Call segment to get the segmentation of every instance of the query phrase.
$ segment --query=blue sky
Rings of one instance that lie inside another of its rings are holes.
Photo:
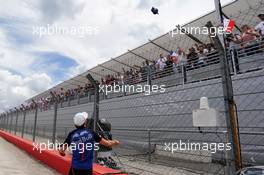
[[[36,55],[37,59],[35,59],[33,63],[30,65],[30,69],[31,69],[36,72],[46,71],[49,76],[51,77],[54,82],[58,82],[62,80],[67,79],[69,75],[68,74],[68,70],[69,70],[77,66],[78,66],[78,64],[74,59],[60,54],[61,53],[53,52],[41,52],[33,54]]]
[[[147,41],[167,32],[173,28],[178,24],[182,24],[192,20],[214,9],[214,5],[213,0],[175,0],[95,0],[0,0],[0,105],[0,112],[20,104],[25,100],[51,87],[60,82],[80,73],[105,61],[112,57],[116,57],[130,49],[134,48]],[[59,26],[76,27],[84,26],[98,29],[97,33],[83,37],[76,35],[65,35],[57,34],[40,37],[33,33],[33,28],[46,26],[55,24]],[[152,15],[149,9],[153,6],[158,7],[160,11],[159,15]],[[223,4],[230,2],[232,0],[222,0]]]

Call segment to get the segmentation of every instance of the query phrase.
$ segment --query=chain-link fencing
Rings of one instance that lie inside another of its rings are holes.
[[[98,81],[107,74],[123,72],[122,79],[112,84],[104,84],[106,88],[100,91],[99,117],[111,123],[111,132],[114,138],[120,140],[120,146],[113,149],[112,154],[113,159],[125,172],[137,174],[228,174],[230,168],[234,163],[236,158],[233,152],[234,148],[230,142],[230,128],[227,124],[229,120],[227,116],[227,110],[223,88],[222,72],[223,66],[221,61],[223,54],[218,49],[214,49],[204,55],[194,55],[192,59],[175,64],[167,63],[163,70],[151,62],[162,52],[168,53],[172,50],[176,50],[178,46],[189,47],[194,43],[191,39],[180,35],[177,40],[167,37],[165,42],[160,38],[145,46],[150,49],[142,48],[129,52],[119,58],[113,59],[96,68],[89,71]],[[237,44],[227,49],[227,56],[232,83],[232,87],[238,124],[242,162],[244,166],[264,165],[264,132],[263,128],[264,124],[264,73],[263,69],[264,63],[264,45],[263,38],[259,38],[253,41]],[[78,112],[86,111],[93,118],[95,94],[93,86],[89,86],[63,96],[55,96],[47,102],[39,103],[30,107],[24,106],[1,114],[1,129],[28,139],[41,142],[49,140],[53,142],[62,142],[70,131],[74,129],[73,116]],[[207,97],[210,107],[218,112],[219,121],[215,127],[199,127],[193,125],[193,111],[200,108],[200,97]],[[263,2],[257,0],[253,3],[248,1],[239,1],[244,7],[246,3],[251,4],[241,12],[233,12],[229,14],[228,10],[233,9],[234,3],[224,8],[229,17],[235,19],[238,25],[247,24],[253,24],[256,14],[264,8]],[[71,80],[58,88],[76,87],[80,85],[84,85],[89,81],[80,75],[78,80]],[[209,17],[204,17],[199,22],[195,21],[189,24],[206,23]],[[203,42],[207,42],[207,36],[199,36],[193,35]],[[125,74],[131,69],[139,74]],[[157,92],[148,89],[154,85]],[[128,86],[128,90],[120,89],[124,85]],[[123,65],[127,70],[121,70]],[[128,53],[132,57],[125,57]],[[145,65],[135,68],[143,63]]]

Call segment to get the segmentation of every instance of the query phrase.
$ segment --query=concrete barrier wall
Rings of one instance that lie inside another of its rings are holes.
[[[192,124],[192,110],[199,108],[199,101],[200,97],[205,96],[209,98],[210,107],[220,111],[221,126],[225,129],[225,118],[224,103],[221,79],[214,79],[205,81],[171,87],[166,89],[165,93],[161,93],[149,95],[139,94],[104,100],[100,101],[100,118],[105,118],[111,122],[113,130],[112,132],[114,137],[120,139],[122,143],[127,143],[131,144],[140,142],[145,143],[148,141],[148,133],[143,131],[134,132],[116,130],[117,128],[132,129],[187,129],[198,130],[198,128],[194,128]],[[238,107],[238,116],[240,127],[240,131],[257,131],[264,126],[264,122],[263,118],[264,114],[263,110],[264,102],[264,80],[263,71],[258,71],[249,73],[233,76],[233,83],[235,99]],[[74,128],[72,119],[75,113],[85,111],[92,115],[93,107],[93,103],[86,103],[70,107],[58,108],[57,136],[61,137],[65,137],[68,132]],[[151,137],[161,141],[190,140],[202,142],[220,142],[224,137],[219,138],[216,134],[207,135],[199,132],[193,134],[187,133],[170,133],[154,132]],[[50,132],[52,131],[54,111],[49,109],[49,111],[39,112],[38,121],[38,128],[43,125],[47,126],[46,130]],[[256,139],[249,135],[241,137],[242,149],[250,144],[258,145],[264,142],[263,136]],[[213,128],[206,129],[217,130]],[[34,115],[30,115],[32,118]]]
[[[69,155],[65,157],[60,156],[57,151],[51,150],[46,149],[41,152],[34,146],[32,141],[18,137],[9,133],[2,131],[0,131],[0,136],[8,141],[12,143],[32,156],[43,163],[44,163],[53,169],[64,175],[68,175],[71,165],[71,156]],[[93,164],[93,175],[100,175],[107,174],[111,175],[115,174],[124,175],[126,174],[122,174],[119,170],[115,170],[101,166],[97,164]]]

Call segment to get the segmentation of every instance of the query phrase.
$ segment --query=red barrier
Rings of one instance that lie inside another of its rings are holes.
[[[51,150],[42,150],[40,154],[40,150],[39,149],[38,151],[36,146],[34,146],[33,142],[29,140],[21,138],[12,134],[2,131],[0,131],[0,136],[8,141],[12,143],[21,149],[25,151],[37,159],[48,165],[50,167],[63,174],[64,175],[68,175],[69,170],[71,165],[71,157],[70,155],[63,157],[59,155],[57,151]],[[121,172],[118,170],[114,170],[97,164],[93,164],[93,175],[100,175],[107,174],[109,175],[113,174],[117,174],[121,175]]]

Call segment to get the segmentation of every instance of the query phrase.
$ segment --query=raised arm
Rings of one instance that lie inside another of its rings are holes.
[[[119,144],[121,143],[117,140],[107,140],[103,138],[102,138],[100,142],[98,143],[107,147],[111,147]]]

